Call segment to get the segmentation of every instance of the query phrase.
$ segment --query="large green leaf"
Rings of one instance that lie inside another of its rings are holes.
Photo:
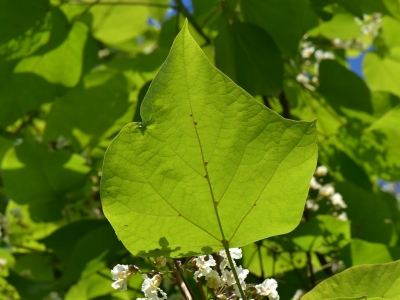
[[[186,25],[175,41],[169,56],[150,86],[141,108],[142,123],[131,123],[124,128],[110,146],[105,157],[101,187],[101,194],[104,212],[121,240],[132,254],[146,256],[159,255],[186,256],[199,253],[214,252],[223,249],[223,239],[231,247],[242,246],[267,237],[285,233],[293,230],[300,220],[309,186],[309,181],[315,167],[317,151],[315,123],[286,120],[265,107],[236,85],[225,75],[213,67],[189,33]]]
[[[253,95],[278,95],[282,89],[283,81],[283,64],[280,52],[272,38],[262,29],[257,26],[247,23],[234,22],[233,25],[224,26],[215,41],[216,66],[227,75],[248,92]]]
[[[356,299],[398,299],[400,292],[400,260],[392,263],[372,265],[364,265],[351,268],[322,282],[301,299],[304,300]]]
[[[285,56],[293,57],[297,54],[299,42],[304,33],[311,28],[318,25],[318,19],[315,13],[310,6],[305,0],[245,0],[247,1],[242,1],[241,6],[245,20],[256,24],[268,32],[272,37],[282,52]]]

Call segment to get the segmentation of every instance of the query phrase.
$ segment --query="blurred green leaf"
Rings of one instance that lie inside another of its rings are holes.
[[[360,26],[356,23],[353,15],[343,13],[339,13],[334,15],[330,21],[321,23],[319,26],[314,28],[307,32],[307,35],[314,37],[320,35],[328,39],[339,38],[345,40],[351,40],[355,38],[360,34],[361,30]]]
[[[52,24],[49,2],[48,0],[23,0],[16,2],[14,1],[0,0],[0,56],[4,59],[14,59],[29,55],[46,43],[47,43],[50,37],[50,31]]]
[[[241,7],[244,18],[246,21],[251,22],[259,26],[268,32],[273,38],[283,54],[289,57],[294,57],[298,51],[298,47],[301,37],[310,29],[318,25],[318,19],[315,13],[307,1],[303,0],[247,0],[241,2]]]
[[[365,191],[351,183],[344,182],[336,184],[335,188],[343,197],[343,199],[347,205],[346,211],[349,219],[352,221],[352,236],[366,241],[385,244],[392,246],[396,245],[398,238],[398,233],[391,220],[391,214],[385,200],[381,197],[370,192]]]
[[[22,204],[30,204],[31,217],[35,220],[46,220],[51,221],[61,218],[61,209],[67,199],[67,194],[76,190],[84,185],[90,168],[86,166],[84,158],[78,155],[62,150],[54,152],[50,151],[40,144],[28,137],[26,137],[22,144],[9,150],[3,160],[2,165],[2,173],[6,194],[16,202]],[[24,188],[21,188],[21,182],[24,182]]]
[[[49,255],[45,255],[37,253],[28,253],[18,259],[14,268],[14,271],[25,277],[33,280],[44,281],[50,281],[54,280],[53,268],[51,264],[51,259]]]
[[[234,22],[233,25],[223,26],[215,41],[216,66],[240,86],[252,95],[279,95],[282,89],[283,81],[283,64],[280,52],[272,38],[263,30],[257,26],[247,23]]]
[[[44,103],[53,101],[55,96],[64,94],[68,87],[72,87],[76,85],[80,79],[82,74],[86,72],[97,63],[97,47],[94,41],[88,33],[87,25],[77,22],[70,28],[65,17],[61,11],[57,9],[52,12],[54,22],[53,24],[50,41],[30,56],[22,59],[14,66],[1,83],[0,90],[0,126],[9,125],[30,110],[38,107]]]
[[[384,45],[378,45],[376,52],[367,52],[367,53],[363,62],[363,71],[365,75],[365,80],[372,90],[390,92],[400,97],[400,89],[397,83],[400,79],[400,61],[399,63],[400,55],[400,22],[397,20],[386,15],[382,20],[382,33],[379,37],[383,44]]]
[[[77,221],[62,227],[57,230],[50,235],[40,240],[39,241],[45,245],[47,249],[51,249],[55,255],[57,255],[62,261],[69,262],[71,254],[76,245],[75,243],[71,243],[71,241],[78,241],[84,236],[90,232],[100,227],[105,225],[105,222],[100,220],[80,220],[82,221]]]
[[[284,249],[293,250],[312,251],[322,253],[326,253],[335,249],[342,248],[349,243],[351,239],[350,226],[350,222],[344,222],[332,216],[326,215],[317,215],[316,217],[307,222],[301,222],[295,230],[287,234],[272,238],[272,240],[277,242],[277,243],[285,245]]]
[[[396,299],[400,293],[400,279],[399,275],[400,271],[400,261],[379,265],[364,265],[351,268],[324,281],[303,297],[302,300],[320,300],[347,299],[346,297],[350,297],[349,299],[356,299],[365,295],[364,299]]]
[[[139,256],[163,255],[182,256],[214,252],[223,249],[222,241],[225,237],[231,247],[242,246],[266,237],[291,231],[299,223],[310,179],[316,163],[316,130],[313,122],[299,122],[287,120],[266,108],[237,86],[230,79],[213,67],[190,35],[186,25],[175,41],[169,56],[149,88],[141,108],[142,123],[132,123],[127,125],[109,147],[105,158],[101,187],[102,203],[105,214],[124,244],[132,254]],[[264,217],[267,210],[268,218]]]
[[[388,247],[387,245],[378,243],[372,243],[359,239],[353,239],[349,245],[348,244],[344,250],[343,248],[344,256],[339,257],[344,260],[345,265],[350,266],[356,266],[364,264],[368,264],[387,263],[396,260],[400,259],[400,247]]]
[[[351,117],[359,116],[359,112],[364,112],[371,115],[373,112],[370,93],[367,87],[361,78],[341,65],[336,60],[323,60],[320,65],[319,71],[320,73],[320,85],[318,89],[319,91],[336,111],[341,114],[346,114]],[[362,115],[363,119],[365,119],[366,115]]]
[[[77,150],[94,147],[104,135],[126,111],[130,105],[129,100],[127,81],[125,77],[119,72],[107,71],[98,71],[86,75],[81,83],[62,98],[57,100],[54,104],[48,116],[46,129],[44,136],[44,141],[55,141],[61,136],[71,141],[72,147]],[[118,126],[114,131],[121,130]],[[123,123],[130,122],[130,118]]]

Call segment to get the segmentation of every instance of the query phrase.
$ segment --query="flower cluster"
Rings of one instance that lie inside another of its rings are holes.
[[[233,262],[233,266],[236,272],[239,282],[236,281],[233,271],[229,263],[228,255],[224,249],[218,253],[218,258],[220,259],[219,268],[219,272],[211,268],[216,266],[216,260],[210,255],[200,256],[194,259],[195,264],[198,269],[194,274],[194,279],[197,281],[200,277],[204,276],[206,280],[206,286],[214,290],[219,298],[224,298],[225,296],[223,293],[232,288],[234,293],[228,298],[237,299],[237,295],[240,295],[239,284],[243,291],[246,291],[248,287],[246,284],[245,280],[250,271],[237,264],[235,260],[242,258],[242,250],[239,248],[230,248],[229,252]],[[257,296],[268,296],[270,300],[279,300],[279,296],[277,290],[277,282],[273,279],[267,279],[262,283],[255,286]]]
[[[318,191],[316,199],[307,199],[306,204],[307,209],[312,211],[316,211],[320,208],[318,202],[324,199],[328,198],[327,204],[331,205],[335,211],[332,214],[342,221],[346,221],[348,220],[346,212],[341,212],[340,214],[336,211],[347,208],[346,204],[343,200],[342,194],[336,192],[334,187],[330,183],[325,184],[321,184],[321,182],[324,182],[324,178],[328,173],[327,167],[323,166],[318,166],[311,180],[310,185],[310,189]]]

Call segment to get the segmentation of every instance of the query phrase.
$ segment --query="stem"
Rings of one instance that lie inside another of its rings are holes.
[[[223,244],[226,254],[228,258],[229,264],[232,271],[237,285],[240,293],[243,300],[246,300],[246,298],[241,286],[234,264],[232,258],[230,254],[229,248],[229,244],[228,242],[224,240]]]
[[[74,17],[73,22],[73,23],[79,21],[92,7],[93,6],[96,4],[97,4],[102,0],[97,0],[89,4],[88,5],[80,14]]]
[[[134,1],[102,1],[98,3],[95,2],[97,1],[86,1],[73,0],[69,1],[65,1],[64,3],[72,4],[77,5],[90,5],[94,4],[101,5],[126,5],[147,6],[152,6],[166,8],[177,8],[176,6],[167,4],[150,2]]]
[[[257,248],[259,258],[261,273],[261,277],[264,278],[264,273],[263,264],[261,250],[262,241],[258,241],[260,242],[257,242],[257,246],[258,250]]]
[[[285,92],[284,94],[283,90],[279,96],[279,100],[282,106],[283,110],[283,117],[288,119],[291,118],[289,104],[288,99],[286,97]]]
[[[183,16],[187,18],[188,20],[199,34],[203,37],[206,42],[206,45],[210,44],[210,40],[206,34],[205,36],[205,34],[200,26],[192,15],[190,14],[182,3],[182,0],[176,0],[176,8],[181,12]]]
[[[316,284],[315,283],[315,279],[314,275],[313,268],[312,264],[310,251],[308,251],[306,252],[307,258],[307,264],[309,269],[310,275],[310,277],[312,288],[314,288]]]
[[[269,101],[268,97],[265,95],[263,95],[262,98],[266,107],[269,107],[267,108],[272,109],[270,104]]]
[[[192,291],[191,291],[187,281],[186,280],[178,263],[176,259],[173,259],[175,267],[176,267],[177,271],[177,277],[180,282],[180,287],[181,289],[184,293],[187,299],[188,300],[193,300],[195,299],[193,295]]]
[[[201,278],[198,278],[198,282],[197,283],[199,290],[200,295],[202,300],[206,300],[206,298],[203,288],[201,280]]]

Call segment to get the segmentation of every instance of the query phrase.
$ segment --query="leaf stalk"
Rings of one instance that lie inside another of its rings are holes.
[[[246,300],[246,298],[241,286],[240,283],[232,258],[230,254],[229,247],[229,242],[225,240],[224,239],[223,244],[229,263],[230,267],[232,271],[237,285],[240,293],[243,300]]]

